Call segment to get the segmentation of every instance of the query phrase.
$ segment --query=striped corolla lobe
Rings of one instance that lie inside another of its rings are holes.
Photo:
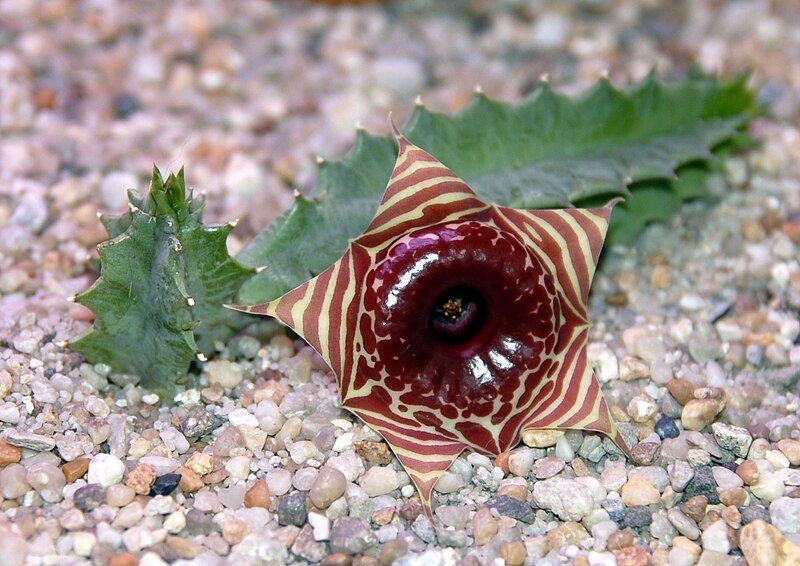
[[[523,430],[546,428],[581,429],[605,433],[627,452],[587,359],[586,350],[589,325],[586,302],[613,204],[594,209],[520,210],[483,203],[465,183],[432,156],[397,134],[399,155],[380,207],[364,234],[351,241],[343,256],[324,272],[272,302],[238,309],[275,317],[293,329],[320,353],[337,376],[342,405],[383,435],[417,487],[428,512],[432,489],[439,477],[465,448],[494,456],[518,444]]]

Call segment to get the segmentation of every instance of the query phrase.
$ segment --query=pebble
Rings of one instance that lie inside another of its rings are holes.
[[[536,519],[530,505],[526,501],[522,501],[516,498],[501,494],[485,502],[486,507],[496,509],[499,515],[512,518],[527,523],[532,523]],[[574,507],[570,507],[570,512],[576,513]]]
[[[564,431],[553,429],[536,429],[534,430],[527,430],[522,433],[522,439],[524,444],[533,448],[547,448],[555,445],[558,439],[559,438],[564,435]]]
[[[265,475],[265,480],[269,488],[270,494],[277,496],[282,496],[289,492],[292,486],[292,477],[290,472],[282,468],[269,470]]]
[[[672,544],[672,548],[669,553],[669,564],[672,566],[692,566],[698,561],[701,553],[701,547],[688,538],[683,536],[673,538]]]
[[[6,442],[12,445],[28,449],[39,452],[48,452],[54,449],[56,444],[53,438],[43,435],[32,433],[18,431],[14,429],[6,429],[3,433],[3,437]]]
[[[631,475],[626,483],[622,488],[620,492],[622,499],[628,507],[632,506],[656,504],[660,501],[660,494],[644,476],[640,475]]]
[[[396,470],[389,466],[374,466],[361,475],[358,481],[359,485],[369,497],[375,497],[390,493],[399,487],[399,478]]]
[[[61,467],[61,471],[64,476],[66,483],[69,484],[73,483],[84,476],[88,471],[90,460],[84,457],[80,457],[65,463]]]
[[[712,473],[717,484],[721,490],[728,490],[734,488],[741,487],[744,483],[742,479],[734,472],[722,466],[716,466],[712,468]]]
[[[658,406],[652,398],[644,394],[640,394],[631,399],[627,407],[627,412],[633,421],[639,423],[643,423],[653,418],[658,412]]]
[[[765,502],[771,502],[783,496],[785,492],[785,487],[780,477],[773,473],[765,471],[760,473],[758,482],[750,486],[751,493]]]
[[[742,527],[739,537],[739,544],[742,552],[749,566],[788,566],[800,564],[800,546],[789,541],[776,528],[761,520],[756,520]]]
[[[527,476],[530,471],[535,460],[535,454],[533,450],[526,448],[520,448],[511,453],[508,461],[509,471],[516,476],[524,478]]]
[[[696,431],[700,431],[712,422],[715,416],[722,411],[724,404],[719,399],[707,398],[705,399],[692,399],[685,404],[681,414],[681,422],[685,430]]]
[[[239,385],[243,379],[243,371],[241,366],[237,363],[226,360],[213,360],[205,363],[203,369],[211,386],[218,386],[227,389],[232,389]]]
[[[278,522],[282,525],[289,525],[302,526],[305,522],[307,517],[306,494],[302,492],[295,492],[278,498],[277,510]]]
[[[101,453],[94,456],[89,464],[88,473],[88,483],[96,483],[107,487],[121,482],[125,471],[125,464],[118,458],[110,454],[105,454]]]
[[[701,532],[694,521],[677,508],[672,508],[667,511],[667,517],[669,521],[681,535],[691,540],[696,540],[700,537]]]
[[[309,492],[309,496],[313,504],[320,509],[326,509],[334,501],[339,498],[344,494],[347,482],[346,478],[342,472],[329,466],[323,466],[320,470],[312,487]]]
[[[704,495],[710,503],[715,504],[719,503],[716,486],[716,482],[709,466],[703,466],[695,468],[693,477],[686,486],[683,491],[683,500],[685,501],[694,496],[699,495]]]
[[[728,536],[728,527],[724,520],[720,519],[709,525],[703,532],[701,536],[702,540],[702,545],[704,549],[723,554],[728,554],[732,548]]]
[[[137,177],[132,173],[125,171],[111,171],[104,176],[100,183],[100,196],[104,207],[109,210],[116,211],[122,208],[127,202],[127,189],[137,189],[139,183]]]
[[[249,488],[245,494],[243,502],[244,506],[248,508],[258,508],[269,509],[271,504],[270,496],[271,492],[267,480],[263,479],[259,479]]]
[[[795,534],[800,533],[800,499],[785,497],[779,497],[771,502],[769,506],[770,521],[772,525],[784,534]]]
[[[362,554],[372,548],[377,547],[377,540],[367,524],[361,519],[354,517],[341,517],[334,522],[330,535],[330,544],[332,552],[342,552],[348,554]]]
[[[88,484],[75,491],[73,495],[73,503],[75,507],[83,511],[91,511],[103,504],[106,500],[106,488],[98,484]]]
[[[132,488],[137,494],[145,495],[149,493],[153,484],[156,479],[156,473],[154,467],[148,464],[140,464],[128,473],[125,479],[125,484]]]
[[[752,437],[748,431],[744,428],[724,423],[717,422],[712,425],[712,432],[716,441],[721,448],[728,450],[740,458],[746,458],[750,447],[752,443]]]
[[[182,477],[180,473],[168,473],[158,477],[153,484],[149,495],[160,496],[170,495],[177,487],[181,481]]]
[[[41,498],[45,501],[51,503],[59,502],[63,498],[62,491],[66,483],[65,477],[59,468],[52,464],[44,462],[30,465],[27,472],[26,479],[29,485],[35,489]]]
[[[654,429],[660,438],[675,438],[679,436],[680,432],[676,424],[674,419],[667,416],[663,416],[657,420],[655,424]]]
[[[500,555],[507,566],[521,566],[525,561],[527,554],[525,545],[520,541],[506,541],[500,545]]]
[[[106,491],[106,503],[111,506],[116,507],[123,507],[132,502],[136,494],[134,490],[128,486],[120,484],[116,484],[108,487]]]
[[[532,467],[532,471],[537,479],[540,480],[551,478],[560,473],[565,468],[565,461],[559,457],[549,456],[536,461]],[[561,437],[559,441],[564,438],[566,437]]]
[[[17,446],[12,445],[3,440],[0,440],[0,468],[4,467],[12,463],[16,463],[20,461],[22,454],[22,448]]]
[[[563,478],[551,478],[546,480],[535,482],[533,489],[533,498],[538,506],[551,511],[563,520],[579,521],[591,512],[594,507],[594,502],[592,494],[588,487],[576,481]]]
[[[777,445],[779,450],[786,456],[792,466],[800,466],[800,441],[792,439],[783,439],[778,441]]]
[[[497,534],[499,527],[497,521],[493,516],[489,508],[480,508],[474,513],[472,520],[472,526],[473,536],[475,540],[475,544],[481,546],[487,544]]]

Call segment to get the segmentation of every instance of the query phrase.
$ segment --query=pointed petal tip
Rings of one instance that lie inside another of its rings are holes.
[[[393,134],[396,140],[400,142],[404,137],[398,128],[394,119],[393,112],[389,111],[388,117]]]
[[[251,307],[250,306],[234,304],[223,304],[223,307],[228,309],[237,311],[242,312],[249,312],[249,311]]]
[[[609,210],[613,209],[616,205],[622,203],[625,199],[622,197],[615,197],[606,203],[603,208],[609,209]]]

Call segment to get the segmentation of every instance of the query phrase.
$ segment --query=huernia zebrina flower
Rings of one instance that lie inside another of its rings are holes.
[[[519,210],[486,204],[448,168],[396,132],[400,152],[382,202],[366,231],[351,242],[341,258],[322,273],[272,302],[235,309],[276,317],[303,337],[327,362],[337,377],[342,404],[382,435],[410,475],[429,513],[431,490],[439,477],[465,448],[494,456],[517,445],[525,429],[557,428],[597,431],[608,435],[627,453],[627,448],[615,426],[586,356],[588,328],[587,298],[613,204],[594,209]]]

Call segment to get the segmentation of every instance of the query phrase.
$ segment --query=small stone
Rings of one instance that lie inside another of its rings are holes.
[[[309,492],[309,496],[313,504],[320,509],[325,509],[334,501],[339,498],[344,494],[347,482],[346,478],[342,472],[329,466],[323,466],[319,472],[313,486]]]
[[[326,555],[326,545],[315,540],[312,527],[307,524],[299,532],[291,548],[292,553],[297,556],[312,563],[319,563]]]
[[[485,502],[486,507],[491,508],[495,508],[501,516],[510,517],[526,523],[533,523],[535,519],[535,515],[530,505],[526,502],[507,495],[499,495]],[[574,514],[581,511],[577,506],[567,506],[565,511]]]
[[[703,495],[698,495],[688,499],[687,501],[680,506],[680,510],[688,517],[698,523],[702,521],[705,516],[708,503],[708,498]]]
[[[720,519],[708,526],[701,536],[704,550],[709,550],[715,552],[719,552],[723,554],[729,554],[731,547],[728,537],[728,527],[724,520]]]
[[[176,510],[171,513],[164,519],[163,526],[169,533],[176,534],[183,530],[186,525],[186,516],[182,510]]]
[[[169,473],[158,477],[153,484],[150,493],[151,496],[164,495],[169,495],[174,491],[181,481],[182,477],[181,473]]]
[[[73,502],[75,507],[83,511],[91,511],[103,504],[106,500],[106,488],[98,484],[89,484],[77,489],[73,495]]]
[[[246,456],[236,456],[229,458],[225,465],[224,469],[230,474],[230,477],[243,481],[247,479],[250,473],[250,468],[251,458]]]
[[[139,564],[139,560],[136,555],[128,552],[123,552],[125,553],[118,554],[110,558],[108,566],[136,566]]]
[[[191,469],[181,466],[174,471],[182,476],[178,487],[185,493],[193,493],[199,490],[205,485],[201,477]]]
[[[712,473],[717,484],[721,491],[728,490],[734,488],[741,487],[744,483],[742,479],[738,475],[727,468],[720,466],[716,466],[712,468]]]
[[[377,540],[364,520],[354,517],[341,517],[335,521],[331,530],[330,539],[330,543],[332,552],[343,552],[349,554],[361,554],[377,545]]]
[[[508,541],[501,544],[500,549],[500,555],[508,566],[521,566],[525,561],[527,554],[525,545],[520,541]]]
[[[760,471],[757,464],[751,460],[745,460],[736,468],[736,473],[743,481],[748,486],[756,484],[760,478]]]
[[[792,439],[783,439],[778,441],[777,445],[779,450],[786,456],[792,466],[800,466],[800,441]]]
[[[783,496],[785,492],[785,487],[782,480],[774,473],[765,471],[760,474],[759,481],[750,487],[752,494],[765,502],[771,502]]]
[[[216,416],[204,409],[199,409],[186,416],[181,422],[181,430],[187,439],[195,440],[209,434],[218,426],[219,422]]]
[[[579,521],[593,509],[594,502],[592,494],[588,487],[576,481],[562,478],[551,478],[546,480],[535,482],[533,490],[533,498],[538,506],[551,511],[557,515],[563,520]]]
[[[126,171],[111,171],[103,177],[100,183],[100,196],[104,207],[110,210],[115,211],[123,207],[127,201],[127,190],[136,188],[138,184],[138,179],[134,174]]]
[[[380,553],[379,558],[382,565],[387,565],[395,564],[396,561],[408,553],[408,543],[402,539],[393,539],[395,540],[390,540],[383,544]]]
[[[792,566],[800,563],[800,546],[789,541],[774,527],[761,520],[756,520],[742,527],[739,537],[739,545],[749,566]]]
[[[645,394],[640,394],[631,399],[627,407],[627,412],[633,421],[639,423],[643,423],[653,418],[658,413],[658,406],[652,398]]]
[[[623,530],[615,532],[608,537],[607,546],[608,550],[614,551],[633,546],[635,542],[635,538],[633,534],[630,530]]]
[[[686,486],[683,491],[683,500],[685,501],[697,495],[704,495],[710,504],[718,504],[719,502],[716,486],[716,482],[709,466],[702,466],[694,469],[694,475]]]
[[[279,498],[277,512],[279,525],[289,525],[302,526],[306,521],[307,515],[306,494],[302,492],[296,492],[291,494],[285,495]]]
[[[660,452],[660,444],[653,442],[639,442],[631,450],[631,459],[637,464],[643,466],[649,466],[654,462]]]
[[[125,465],[120,459],[110,454],[105,454],[101,453],[94,456],[89,464],[88,475],[88,483],[97,483],[107,487],[121,482],[125,471]]]
[[[536,478],[540,480],[551,478],[561,472],[565,466],[565,462],[560,458],[552,456],[548,456],[539,460],[533,465],[532,470]]]
[[[672,525],[674,527],[684,536],[692,540],[697,540],[700,536],[700,529],[698,529],[696,523],[677,508],[672,508],[667,511],[667,518]]]
[[[533,448],[547,448],[555,445],[558,439],[559,438],[564,435],[564,431],[553,429],[530,429],[522,432],[522,439],[524,444]]]
[[[194,452],[187,460],[184,466],[201,476],[205,475],[213,470],[213,457],[209,454],[201,452]]]
[[[695,564],[699,558],[701,553],[701,547],[691,540],[683,536],[673,538],[672,549],[669,554],[669,564],[672,566],[691,566]]]
[[[132,502],[136,494],[132,488],[122,484],[116,484],[107,488],[106,493],[106,503],[113,507],[123,507]]]
[[[675,438],[679,436],[680,432],[674,420],[667,416],[663,416],[656,421],[654,429],[661,439],[669,438]]]
[[[26,469],[21,465],[12,463],[1,469],[0,470],[0,494],[6,499],[16,499],[23,496],[31,487],[26,479]]]
[[[535,460],[535,454],[533,450],[526,448],[518,449],[511,453],[508,463],[510,472],[516,476],[524,478],[528,475]]]
[[[748,431],[744,428],[724,423],[717,422],[712,424],[712,431],[715,439],[720,447],[730,451],[740,458],[746,458],[752,441],[752,437]]]
[[[631,546],[614,552],[617,566],[647,566],[649,561],[647,552],[642,547]]]
[[[771,524],[784,534],[795,534],[800,533],[800,499],[785,497],[780,497],[771,502],[769,509]]]
[[[724,406],[723,402],[717,399],[709,398],[704,399],[693,399],[686,403],[681,414],[681,421],[685,430],[699,431],[712,422],[715,416],[721,412]]]
[[[270,490],[267,481],[263,479],[259,479],[248,489],[244,497],[244,506],[248,508],[260,508],[269,509],[271,504],[270,495]],[[292,525],[296,523],[288,523]]]
[[[148,494],[150,491],[152,486],[156,479],[156,473],[154,467],[148,464],[139,464],[137,467],[130,471],[125,479],[125,484],[132,488],[137,494],[144,495]]]
[[[28,469],[26,476],[27,481],[37,492],[43,500],[50,503],[54,503],[62,500],[63,496],[62,491],[66,483],[65,479],[61,470],[54,465],[45,461],[31,465]]]
[[[650,507],[641,505],[630,506],[626,511],[620,526],[633,529],[641,529],[648,528],[651,524],[653,514]]]
[[[383,466],[390,464],[392,460],[392,455],[387,444],[384,442],[363,440],[355,443],[355,447],[356,453],[368,462],[377,464]]]
[[[204,363],[203,370],[208,379],[208,383],[213,386],[218,386],[227,389],[232,389],[239,385],[243,379],[243,371],[241,366],[237,363],[226,360],[215,360]]]
[[[667,388],[670,394],[680,405],[685,406],[690,400],[694,399],[694,386],[690,381],[680,378],[671,380],[667,384]]]
[[[290,472],[282,468],[279,468],[268,471],[265,475],[265,480],[267,483],[271,495],[278,496],[284,495],[289,492],[292,486],[292,477]]]
[[[48,452],[54,449],[56,444],[54,439],[48,436],[32,433],[19,431],[15,429],[5,429],[4,436],[5,441],[12,445],[28,449],[39,452]]]
[[[474,515],[472,521],[473,536],[475,541],[475,544],[481,546],[486,544],[494,538],[498,531],[498,525],[497,521],[493,516],[490,509],[484,507],[477,510]]]
[[[558,439],[555,449],[555,456],[560,459],[567,463],[571,462],[575,456],[575,451],[569,441],[566,435]]]
[[[560,548],[566,545],[578,544],[591,536],[581,524],[573,521],[567,521],[551,531],[547,533],[547,541],[551,548],[556,549]]]
[[[7,466],[9,464],[16,463],[20,461],[22,453],[22,448],[17,446],[12,445],[3,440],[0,440],[0,468]]]
[[[747,492],[742,488],[731,488],[719,492],[719,498],[721,503],[726,506],[742,507],[745,503],[747,499]]]
[[[90,460],[85,457],[79,457],[62,465],[61,470],[67,484],[73,483],[84,476],[88,472]]]
[[[628,507],[640,505],[658,504],[660,500],[660,494],[646,478],[640,475],[631,475],[627,482],[622,488],[620,493],[623,500]]]
[[[399,478],[397,472],[391,467],[377,466],[373,466],[359,478],[358,484],[369,497],[374,497],[388,494],[399,487]]]
[[[624,461],[607,461],[600,478],[601,485],[608,491],[617,491],[627,482],[627,475],[625,463]]]

